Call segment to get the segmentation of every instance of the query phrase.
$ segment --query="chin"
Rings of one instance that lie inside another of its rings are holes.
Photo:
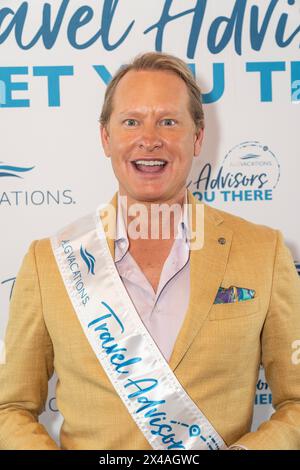
[[[145,194],[141,195],[136,198],[138,201],[145,202],[153,202],[157,201],[161,199],[161,196],[157,194]]]
[[[164,197],[161,193],[157,191],[158,192],[151,191],[153,192],[142,192],[134,195],[134,199],[141,202],[155,202],[165,198]]]

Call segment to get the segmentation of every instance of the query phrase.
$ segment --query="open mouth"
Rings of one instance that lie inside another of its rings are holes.
[[[152,160],[146,160],[140,159],[131,162],[135,169],[141,173],[149,174],[158,173],[162,173],[165,169],[168,163],[167,161],[163,160],[154,159]]]

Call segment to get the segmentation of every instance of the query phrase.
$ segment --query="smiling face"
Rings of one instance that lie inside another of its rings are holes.
[[[130,71],[121,79],[116,88],[113,100],[113,109],[107,126],[101,128],[102,143],[106,156],[111,157],[114,172],[119,182],[119,194],[128,196],[129,202],[146,202],[169,203],[179,202],[183,200],[187,178],[192,164],[193,156],[199,155],[203,136],[203,129],[197,131],[189,110],[189,96],[185,82],[174,73],[166,71],[146,71]]]

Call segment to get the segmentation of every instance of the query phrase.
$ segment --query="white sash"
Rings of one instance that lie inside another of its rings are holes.
[[[67,291],[84,332],[95,354],[126,407],[153,449],[159,450],[182,449],[198,449],[209,450],[226,449],[225,443],[185,391],[174,374],[140,318],[120,278],[110,253],[101,220],[98,213],[87,216],[70,225],[51,239],[52,248]]]

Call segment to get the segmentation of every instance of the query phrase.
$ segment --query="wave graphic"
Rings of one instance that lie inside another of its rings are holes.
[[[85,249],[81,246],[80,251],[81,256],[88,268],[88,273],[92,273],[93,275],[95,274],[94,270],[95,266],[95,259],[92,254],[91,254]]]
[[[30,171],[34,169],[34,167],[22,167],[10,165],[3,164],[3,162],[0,162],[0,177],[10,177],[23,178],[17,173],[22,173]]]

